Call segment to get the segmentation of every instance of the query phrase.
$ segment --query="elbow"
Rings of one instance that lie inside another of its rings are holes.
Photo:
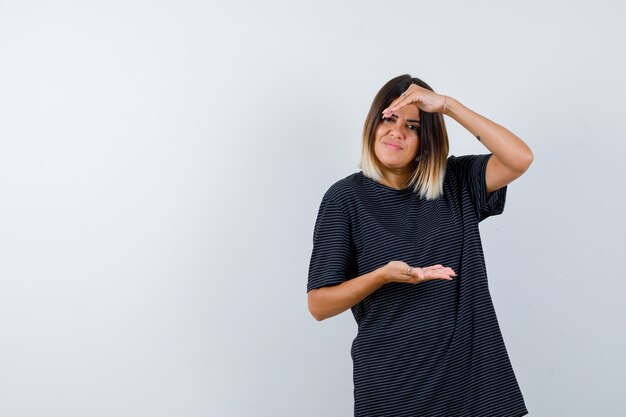
[[[515,165],[510,168],[519,175],[517,176],[524,174],[528,169],[532,163],[534,159],[534,155],[529,148],[527,151],[517,157],[515,161]]]
[[[320,310],[317,305],[317,304],[314,299],[315,298],[315,294],[314,293],[318,290],[314,289],[309,292],[308,297],[308,309],[311,315],[318,321],[322,321],[327,318]]]
[[[314,307],[310,301],[309,301],[308,305],[308,309],[310,313],[316,321],[322,321],[327,318],[326,316],[322,314],[319,310]]]
[[[327,318],[318,313],[316,313],[310,310],[311,314],[315,319],[315,320],[319,322]]]
[[[532,163],[534,159],[534,157],[533,153],[529,148],[527,152],[525,155],[522,159],[522,160],[524,164],[524,172],[529,168]]]

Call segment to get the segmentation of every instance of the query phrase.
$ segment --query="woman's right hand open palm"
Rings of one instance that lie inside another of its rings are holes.
[[[401,261],[391,261],[383,267],[386,282],[391,282],[410,283],[415,284],[435,279],[448,280],[448,281],[457,276],[454,270],[439,264],[425,267],[412,267],[405,262]]]

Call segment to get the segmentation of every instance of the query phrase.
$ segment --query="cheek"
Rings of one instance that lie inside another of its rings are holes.
[[[419,140],[414,139],[410,141],[407,141],[408,149],[407,149],[414,159],[419,153]]]
[[[384,129],[379,126],[376,131],[375,136],[374,145],[374,149],[377,156],[379,156],[380,152],[384,151],[384,146],[381,141],[382,137],[386,136],[385,135],[385,129]]]
[[[394,155],[393,151],[392,153],[379,139],[375,142],[374,147],[374,153],[379,161],[386,161],[392,155]]]
[[[381,142],[377,136],[377,138],[374,144],[374,152],[377,158],[380,159],[381,155],[381,154],[384,150],[384,147]]]
[[[379,126],[376,130],[375,136],[376,140],[376,142],[379,142],[381,138],[387,134],[388,130],[383,125],[379,125]]]

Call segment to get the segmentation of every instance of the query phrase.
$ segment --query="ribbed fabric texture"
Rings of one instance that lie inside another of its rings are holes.
[[[422,199],[410,189],[396,190],[366,177],[360,171],[335,183],[324,195],[315,224],[307,290],[338,284],[376,269],[393,260],[402,260],[413,266],[445,265],[454,269],[458,275],[451,281],[434,280],[419,284],[389,283],[376,291],[351,309],[359,328],[351,350],[354,368],[354,415],[359,417],[496,416],[522,416],[528,413],[505,347],[489,291],[478,225],[482,219],[502,213],[505,203],[506,187],[487,195],[485,188],[485,170],[490,154],[448,157],[443,196],[435,200]]]

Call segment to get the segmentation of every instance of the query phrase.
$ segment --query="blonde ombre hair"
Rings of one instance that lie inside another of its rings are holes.
[[[420,121],[418,159],[414,163],[414,169],[408,184],[422,197],[428,199],[435,199],[443,194],[443,185],[449,148],[447,133],[442,113],[426,113],[419,109]],[[375,153],[375,133],[382,120],[382,111],[389,106],[394,99],[398,97],[413,84],[434,91],[431,87],[419,79],[406,74],[392,79],[383,86],[374,98],[364,125],[362,144],[362,154],[359,166],[365,176],[378,181],[381,177],[380,162]]]

